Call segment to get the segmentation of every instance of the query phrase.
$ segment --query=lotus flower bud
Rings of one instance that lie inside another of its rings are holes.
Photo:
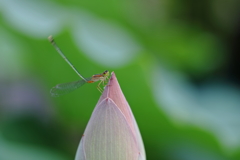
[[[114,73],[112,73],[111,77],[108,83],[93,112],[83,135],[78,148],[75,159],[76,160],[146,160],[144,148],[141,136],[136,122],[129,105],[124,96]]]

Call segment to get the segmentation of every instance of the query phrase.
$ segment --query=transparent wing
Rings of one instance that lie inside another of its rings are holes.
[[[59,84],[54,87],[50,90],[51,96],[56,97],[57,97],[64,94],[68,93],[80,87],[86,83],[86,81],[84,80],[80,80],[76,81],[67,83]]]

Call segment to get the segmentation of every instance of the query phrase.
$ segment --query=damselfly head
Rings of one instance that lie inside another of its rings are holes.
[[[103,72],[104,77],[110,76],[109,75],[109,71],[107,70]]]

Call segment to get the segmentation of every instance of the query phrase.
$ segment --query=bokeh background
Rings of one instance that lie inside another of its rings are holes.
[[[179,1],[175,0],[80,0],[0,0],[0,160],[73,160],[82,134],[100,95],[96,88],[96,84],[88,84],[73,92],[58,98],[50,97],[49,90],[57,84],[74,81],[80,79],[59,55],[47,39],[48,35],[53,35],[58,45],[83,76],[88,77],[106,70],[114,71],[138,123],[144,142],[148,160],[240,160],[240,154],[240,55],[240,0],[204,0],[200,1],[188,0]]]

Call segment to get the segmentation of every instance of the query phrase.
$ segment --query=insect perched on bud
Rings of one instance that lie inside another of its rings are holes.
[[[81,79],[81,80],[76,81],[67,83],[59,84],[52,88],[50,92],[52,96],[56,97],[70,92],[80,87],[86,83],[93,83],[99,81],[100,81],[98,85],[97,84],[97,88],[102,94],[103,90],[100,86],[102,84],[104,87],[106,82],[107,83],[109,75],[109,71],[107,70],[100,74],[96,74],[91,77],[87,78],[84,78],[77,70],[67,58],[60,49],[57,45],[52,36],[49,36],[48,38],[51,43],[57,51],[61,56],[70,66],[78,75]]]

